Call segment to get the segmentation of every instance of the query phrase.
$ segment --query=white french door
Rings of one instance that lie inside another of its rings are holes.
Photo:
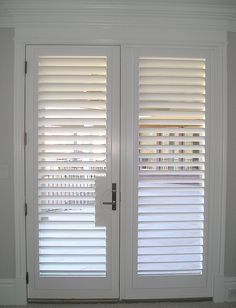
[[[210,259],[210,233],[212,222],[210,191],[213,191],[214,182],[210,171],[214,165],[209,159],[210,147],[210,137],[214,128],[210,110],[210,61],[209,54],[205,49],[144,47],[133,46],[123,47],[122,60],[120,64],[119,47],[28,46],[27,51],[28,72],[26,76],[26,131],[28,135],[28,143],[26,147],[26,198],[28,206],[27,227],[27,264],[29,275],[28,297],[32,299],[39,298],[73,298],[77,299],[102,298],[136,299],[141,298],[181,298],[212,297],[212,277]],[[122,94],[122,107],[120,112],[120,90]],[[118,180],[121,170],[121,186]],[[120,117],[121,121],[121,141],[120,136]]]
[[[124,268],[122,273],[123,285],[123,298],[179,298],[212,297],[212,278],[210,270],[209,250],[209,230],[213,219],[209,214],[209,196],[210,186],[214,181],[209,171],[209,146],[211,121],[209,91],[209,56],[206,50],[169,48],[150,46],[139,47],[135,46],[128,46],[125,50],[124,64],[127,71],[123,81],[125,95],[122,117],[126,117],[125,132],[122,136],[125,143],[123,147],[122,159],[124,163],[122,171],[122,209],[125,208],[125,214],[121,218],[122,230],[125,234],[122,248],[126,253]]]
[[[27,264],[29,276],[28,298],[119,298],[119,216],[119,185],[119,116],[120,112],[119,87],[119,47],[95,47],[31,46],[27,48],[26,59],[28,63],[28,72],[26,76],[26,127],[28,143],[26,149],[26,198],[28,207],[27,226]]]

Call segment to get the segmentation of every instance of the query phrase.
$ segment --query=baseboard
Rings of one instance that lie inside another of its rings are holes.
[[[213,286],[213,302],[216,303],[223,303],[224,301],[224,275],[220,274],[216,274],[214,275]]]
[[[0,279],[0,305],[15,305],[16,303],[16,283],[15,279]]]
[[[26,286],[25,279],[23,278],[16,278],[14,279],[0,279],[0,305],[26,305],[27,303],[26,290]]]
[[[225,277],[225,288],[224,286],[225,292],[225,302],[236,302],[236,277]]]

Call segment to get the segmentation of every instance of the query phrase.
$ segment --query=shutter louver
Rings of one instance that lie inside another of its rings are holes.
[[[203,268],[204,199],[205,139],[205,59],[140,57],[139,62],[139,123],[138,146],[139,163],[138,182],[138,275],[201,275]]]
[[[38,185],[39,251],[39,269],[41,277],[84,277],[106,277],[106,227],[95,227],[95,176],[106,176],[106,107],[107,84],[107,58],[100,56],[65,56],[61,57],[55,56],[40,56],[38,66]]]

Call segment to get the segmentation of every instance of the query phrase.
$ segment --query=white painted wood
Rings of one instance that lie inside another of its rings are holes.
[[[134,216],[137,220],[136,228],[137,240],[136,250],[137,252],[136,273],[139,277],[152,276],[174,276],[201,275],[205,271],[202,260],[204,253],[204,230],[205,166],[205,80],[206,63],[204,59],[195,57],[191,60],[186,58],[156,56],[143,53],[136,61],[139,86],[137,123],[136,130],[138,141],[135,154],[138,160],[138,165],[135,169],[135,181],[134,186],[138,185],[135,200],[136,208]],[[189,86],[193,76],[197,76],[201,81],[201,86]],[[189,151],[202,153],[197,157],[188,156]],[[191,127],[196,123],[196,119],[201,130]],[[159,76],[165,76],[161,86]],[[179,152],[179,154],[173,153],[173,148]],[[188,108],[193,105],[195,106],[195,110]],[[171,131],[172,124],[177,126]],[[164,126],[159,128],[159,123]],[[152,128],[148,124],[152,122]],[[188,124],[192,132],[190,134]],[[183,81],[181,76],[185,76]],[[178,102],[182,102],[181,107]],[[188,245],[188,247],[178,247]]]
[[[25,93],[24,89],[25,83],[24,65],[25,57],[25,44],[22,42],[15,42],[15,59],[14,82],[14,193],[15,231],[15,242],[16,276],[16,304],[23,305],[27,303],[26,282],[26,257],[25,224],[25,211],[24,213],[25,200],[24,161],[24,123],[25,119],[24,114],[24,97]]]
[[[89,1],[81,0],[76,2],[71,0],[66,3],[61,0],[42,2],[33,2],[25,0],[3,0],[1,3],[0,14],[1,18],[0,26],[7,26],[38,25],[42,23],[45,25],[55,25],[56,27],[60,24],[77,26],[87,24],[101,26],[126,25],[124,26],[132,25],[136,26],[140,24],[172,29],[177,27],[182,28],[188,27],[194,29],[223,29],[226,31],[234,31],[236,23],[236,9],[234,0],[221,0],[213,1],[209,0],[203,1],[199,0],[191,1],[181,0],[175,1],[171,0],[165,1],[160,0],[156,1],[148,0],[144,2],[140,0],[136,0],[135,4],[131,1],[120,0],[115,2],[102,0],[98,1]]]
[[[16,301],[15,294],[15,279],[0,279],[0,305],[15,305]]]
[[[27,225],[27,265],[29,273],[29,277],[28,298],[35,298],[115,298],[119,298],[119,273],[119,195],[117,201],[118,206],[116,211],[112,211],[111,206],[104,211],[106,232],[106,256],[107,258],[106,273],[100,277],[95,275],[89,277],[89,273],[85,272],[85,276],[80,274],[75,276],[69,274],[63,277],[52,275],[44,275],[43,272],[44,265],[39,266],[39,245],[40,239],[38,235],[38,195],[37,191],[38,187],[37,179],[43,171],[37,171],[38,167],[38,145],[38,134],[37,130],[38,120],[38,58],[44,56],[50,56],[54,57],[59,56],[86,56],[95,58],[100,56],[107,57],[107,89],[106,93],[107,109],[107,173],[106,186],[104,190],[111,190],[111,183],[117,183],[117,189],[119,193],[119,116],[120,112],[119,85],[119,48],[115,47],[87,47],[57,46],[53,47],[41,46],[35,47],[31,46],[27,48],[28,73],[26,79],[26,129],[28,136],[28,143],[26,149],[26,197],[28,206]],[[99,110],[95,110],[93,115],[100,114]],[[109,200],[104,197],[102,201],[111,201]],[[88,243],[83,242],[86,246],[90,247]],[[100,201],[96,206],[101,207]],[[46,246],[40,246],[45,250]],[[75,266],[68,264],[68,267]],[[44,121],[48,121],[46,117]],[[43,110],[48,113],[48,110]]]
[[[148,26],[141,24],[133,26],[131,25],[127,26],[114,24],[113,26],[105,27],[97,25],[92,25],[84,23],[83,26],[83,31],[78,31],[76,27],[70,26],[65,27],[59,24],[56,28],[51,26],[44,27],[40,26],[36,26],[28,27],[23,25],[16,28],[15,31],[15,40],[27,44],[67,44],[76,45],[74,44],[85,45],[87,44],[92,45],[124,45],[135,44],[133,45],[148,44],[165,45],[171,43],[171,44],[191,46],[204,46],[224,44],[227,39],[227,32],[221,30],[195,29],[188,28],[180,29],[176,27],[169,28],[165,26],[162,30],[158,27]]]
[[[17,288],[17,283],[15,279],[1,279],[0,282],[0,305],[19,305],[19,299],[17,296],[16,292],[19,287],[19,285]],[[227,302],[236,302],[236,277],[224,277],[224,284],[225,296],[224,301]],[[199,308],[202,304],[199,302]],[[157,305],[156,303],[153,305]],[[181,303],[178,305],[182,305]],[[190,302],[189,305],[191,305]],[[194,306],[195,308],[195,303]]]
[[[16,293],[15,295],[16,288],[16,284],[15,279],[0,279],[0,305],[15,305],[16,303]]]
[[[220,76],[224,73],[223,56],[221,46],[217,47],[186,49],[183,47],[174,45],[166,47],[149,47],[145,46],[141,47],[127,47],[123,51],[122,55],[127,59],[126,71],[124,75],[126,96],[122,96],[122,117],[125,113],[130,115],[125,127],[127,134],[123,133],[126,145],[122,147],[126,154],[121,161],[125,161],[121,176],[123,193],[122,205],[127,211],[122,215],[123,223],[121,239],[125,241],[122,246],[123,257],[126,261],[125,269],[120,276],[125,285],[122,296],[125,298],[154,298],[177,297],[213,297],[212,291],[214,278],[214,274],[222,275],[223,270],[220,264],[222,263],[222,249],[223,241],[219,241],[220,235],[224,233],[224,214],[222,218],[222,212],[225,208],[225,200],[222,200],[225,193],[221,180],[224,175],[225,165],[225,157],[221,156],[224,146],[225,130],[223,126],[225,122],[225,114],[222,115],[223,107],[226,103],[223,87],[223,82]],[[206,58],[207,62],[207,107],[206,114],[207,118],[206,137],[207,148],[206,161],[206,185],[207,189],[205,202],[206,206],[205,219],[205,234],[204,267],[205,271],[202,276],[182,277],[141,277],[136,275],[136,251],[135,234],[136,226],[135,215],[130,205],[136,206],[135,197],[138,194],[134,187],[136,182],[134,165],[137,165],[137,158],[136,154],[135,143],[137,144],[137,136],[136,131],[138,91],[137,70],[137,57],[140,56],[172,56],[201,57]],[[220,92],[216,98],[216,88]],[[220,233],[218,227],[220,224],[222,227]],[[219,223],[215,224],[218,218]],[[126,102],[130,102],[134,105],[129,104]],[[218,290],[217,286],[214,287]]]
[[[211,100],[213,100],[214,104],[211,108],[212,120],[211,141],[214,148],[213,150],[215,154],[215,162],[211,159],[210,171],[214,176],[214,191],[212,186],[211,196],[210,211],[213,218],[213,223],[209,231],[210,237],[212,233],[212,249],[209,250],[211,254],[210,258],[213,258],[212,267],[212,271],[215,276],[213,290],[213,300],[219,302],[224,302],[224,296],[223,288],[224,266],[225,242],[225,225],[226,203],[226,193],[227,181],[226,177],[227,153],[227,57],[226,46],[220,46],[217,48],[212,49],[211,54],[212,61],[211,68]],[[216,140],[218,140],[217,145]]]
[[[213,292],[214,290],[213,299],[214,303],[223,303],[224,301],[225,293],[224,280],[224,276],[219,274],[217,275],[218,274],[214,275],[214,282]]]
[[[236,302],[236,277],[224,277],[224,288],[225,292],[224,301],[227,302]]]

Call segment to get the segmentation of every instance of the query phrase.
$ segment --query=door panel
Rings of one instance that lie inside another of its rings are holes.
[[[167,298],[212,297],[211,285],[212,281],[208,269],[208,186],[209,180],[207,170],[208,145],[206,135],[207,129],[210,125],[207,111],[208,71],[208,55],[206,51],[165,49],[154,47],[128,47],[125,51],[126,71],[125,79],[127,94],[125,98],[129,103],[124,104],[123,112],[131,116],[126,124],[125,170],[123,169],[122,183],[125,193],[125,204],[126,214],[122,217],[123,231],[126,235],[123,248],[126,261],[124,277],[124,298]]]
[[[112,210],[112,205],[102,205],[112,199],[104,199],[104,193],[110,190],[112,183],[116,183],[119,192],[119,133],[119,74],[119,49],[115,47],[54,47],[32,46],[27,48],[27,58],[29,70],[26,79],[26,129],[29,141],[26,150],[27,200],[29,209],[27,220],[28,264],[29,276],[29,298],[117,298],[119,294],[118,286],[119,278],[118,268],[119,264],[119,228],[119,202],[118,198],[116,210]],[[99,192],[96,183],[100,183]],[[112,197],[107,193],[106,198]]]

